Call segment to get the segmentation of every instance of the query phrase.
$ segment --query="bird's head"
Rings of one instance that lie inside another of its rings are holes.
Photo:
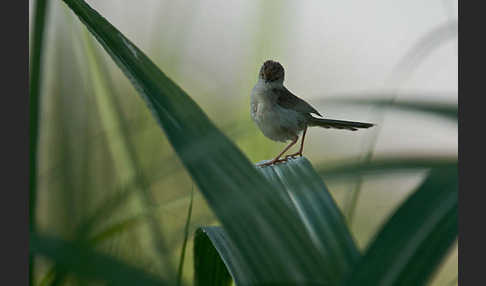
[[[270,60],[266,60],[268,61],[265,61],[260,70],[259,74],[259,78],[262,80],[266,83],[283,83],[284,79],[284,69],[282,65],[278,62]]]

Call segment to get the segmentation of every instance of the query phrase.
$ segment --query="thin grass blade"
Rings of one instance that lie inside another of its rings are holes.
[[[189,235],[189,229],[192,215],[192,211],[194,195],[194,190],[192,187],[191,191],[190,200],[187,217],[184,229],[184,236],[182,248],[180,257],[179,262],[177,277],[177,283],[176,285],[180,286],[182,281],[183,266],[184,264],[186,249],[188,239]]]

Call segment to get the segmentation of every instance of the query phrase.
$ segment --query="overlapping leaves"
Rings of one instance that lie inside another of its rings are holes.
[[[218,260],[214,250],[207,255],[224,276],[217,284],[228,285],[228,272],[233,276],[239,285],[337,285],[345,281],[350,285],[409,285],[423,285],[457,234],[457,227],[454,223],[457,209],[457,190],[454,181],[447,180],[447,184],[441,183],[443,177],[453,178],[455,173],[451,169],[435,171],[423,185],[396,213],[378,235],[362,259],[358,253],[342,217],[323,183],[305,159],[295,160],[283,165],[258,171],[232,142],[218,130],[194,101],[178,86],[153,64],[150,59],[98,13],[81,0],[64,0],[123,71],[143,98],[167,136],[175,151],[221,223],[224,231],[213,231],[208,237],[217,251],[221,251],[214,237],[224,237],[227,252],[230,256],[217,252],[224,260]],[[123,280],[149,284],[162,283],[158,279],[104,256],[92,252],[80,253],[75,246],[65,241],[34,235],[32,240],[35,252],[49,257],[69,267],[78,275],[88,275],[114,282],[123,282],[115,274],[123,269]],[[97,261],[94,265],[106,265],[109,271],[101,272],[95,268],[79,267],[79,258],[76,263],[61,253],[75,253],[88,258],[83,261]],[[429,203],[430,209],[426,211],[417,205],[424,200]],[[405,226],[421,220],[428,222],[420,227]],[[377,270],[378,265],[390,267],[390,271]],[[400,240],[393,239],[398,232],[402,235]],[[196,262],[206,258],[196,255]],[[229,272],[224,271],[222,264],[229,268]]]

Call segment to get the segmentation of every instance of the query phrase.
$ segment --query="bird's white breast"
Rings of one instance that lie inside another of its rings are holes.
[[[257,83],[257,85],[253,88],[251,96],[251,116],[265,136],[273,140],[285,142],[294,138],[302,129],[299,123],[304,120],[303,115],[293,110],[280,107],[276,102],[276,98],[272,92],[267,86]]]

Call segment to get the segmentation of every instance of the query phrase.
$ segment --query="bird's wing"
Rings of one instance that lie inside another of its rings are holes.
[[[303,100],[293,94],[287,89],[284,87],[282,88],[274,88],[273,91],[278,95],[277,100],[277,104],[284,108],[294,110],[299,112],[308,113],[313,113],[322,116],[318,111],[309,104]]]

